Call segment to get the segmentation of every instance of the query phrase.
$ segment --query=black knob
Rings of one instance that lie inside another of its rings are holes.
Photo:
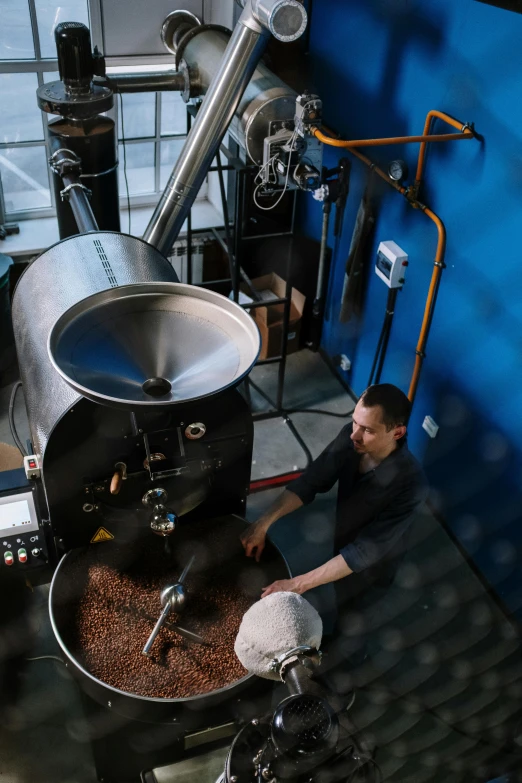
[[[68,91],[82,93],[89,92],[93,73],[93,61],[91,47],[90,31],[84,24],[77,22],[64,22],[57,25],[55,29],[55,37],[60,77]]]

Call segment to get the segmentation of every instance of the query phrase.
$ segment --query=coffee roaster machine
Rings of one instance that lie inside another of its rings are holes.
[[[92,53],[88,28],[71,21],[56,29],[60,80],[38,88],[38,106],[59,118],[50,123],[49,157],[54,179],[61,241],[40,255],[24,272],[15,291],[12,309],[16,344],[31,432],[31,454],[24,459],[27,479],[4,490],[0,499],[3,540],[2,572],[30,578],[46,567],[54,570],[50,602],[52,624],[68,667],[81,684],[86,711],[85,738],[92,742],[99,780],[138,781],[142,773],[235,734],[239,725],[266,708],[267,686],[250,675],[224,689],[189,699],[154,699],[121,692],[90,675],[65,645],[63,629],[68,622],[67,597],[72,588],[67,566],[72,553],[85,546],[114,547],[123,553],[138,552],[140,540],[156,536],[160,555],[176,547],[177,530],[189,530],[192,520],[232,518],[240,531],[249,486],[253,436],[252,418],[237,387],[256,361],[260,337],[253,320],[240,306],[209,290],[181,284],[165,257],[179,233],[227,128],[259,167],[261,184],[269,192],[289,187],[315,189],[320,181],[321,148],[309,130],[320,118],[320,100],[315,96],[299,96],[259,62],[269,37],[292,42],[306,29],[306,12],[298,0],[246,0],[234,32],[203,24],[190,13],[176,11],[168,16],[160,34],[176,62],[172,72],[106,78],[102,57]],[[115,92],[174,89],[199,105],[196,120],[142,240],[119,232],[114,126],[106,114]],[[261,585],[288,575],[287,565],[275,547],[268,547],[260,572]]]

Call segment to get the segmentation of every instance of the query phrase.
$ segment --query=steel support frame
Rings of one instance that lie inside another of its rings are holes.
[[[246,204],[246,187],[248,175],[255,167],[243,162],[222,145],[216,157],[216,165],[209,170],[218,172],[224,222],[223,230],[226,238],[220,236],[218,228],[211,230],[229,259],[230,278],[203,282],[202,286],[210,288],[230,281],[234,301],[239,303],[239,296],[241,277],[248,279],[242,268],[241,261],[244,242],[263,238],[267,239],[279,236],[293,236],[295,223],[296,201],[296,191],[292,191],[293,201],[290,231],[249,236],[244,236],[243,228]],[[276,404],[270,410],[252,413],[254,421],[282,417],[287,418],[284,411],[284,390],[292,292],[292,247],[290,242],[286,262],[285,280],[286,284],[284,297],[274,300],[253,302],[242,306],[247,309],[253,309],[260,306],[269,307],[283,304],[283,320],[280,352],[278,356],[258,360],[257,365],[279,363]],[[236,172],[236,181],[234,205],[233,237],[230,230],[229,212],[223,174],[224,170]],[[187,218],[187,282],[192,285],[192,245],[193,235],[201,232],[192,230],[191,210]],[[187,135],[190,130],[192,119],[197,110],[190,103],[187,107]],[[245,381],[245,388],[247,400],[251,408],[251,395],[248,377]],[[228,160],[228,165],[223,166],[221,160],[222,151]]]

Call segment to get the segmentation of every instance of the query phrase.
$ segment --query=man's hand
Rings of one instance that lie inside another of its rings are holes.
[[[337,555],[326,563],[310,572],[297,576],[291,579],[279,580],[264,588],[261,597],[262,598],[273,593],[283,591],[294,592],[300,595],[318,586],[341,579],[352,574],[352,570],[347,564],[341,555]]]
[[[248,557],[255,557],[256,562],[259,562],[260,558],[265,546],[267,529],[265,524],[260,520],[255,523],[249,524],[248,529],[241,534],[240,539],[243,546]]]
[[[292,592],[300,594],[305,591],[297,578],[292,578],[294,579],[278,580],[264,588],[261,597],[261,599],[273,593],[282,592]]]

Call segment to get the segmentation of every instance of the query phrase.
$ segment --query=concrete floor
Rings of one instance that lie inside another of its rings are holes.
[[[410,548],[391,589],[380,599],[369,635],[367,659],[331,675],[333,687],[340,691],[357,690],[350,715],[376,744],[376,759],[385,780],[394,783],[464,783],[489,780],[511,770],[510,780],[522,780],[522,731],[519,724],[522,699],[522,669],[519,640],[512,626],[442,527],[425,509],[416,519],[410,534]],[[27,662],[20,673],[17,699],[0,707],[0,779],[6,783],[93,783],[96,775],[76,687],[62,663],[45,658]],[[306,571],[325,561],[332,553],[331,535],[335,494],[334,490],[274,526],[272,538],[285,555],[294,573]],[[349,413],[354,404],[318,356],[304,351],[289,357],[285,397],[286,408],[317,407],[339,413]],[[46,604],[48,585],[28,592],[18,617],[0,633],[0,662],[17,643],[23,644],[27,659],[59,653],[49,622]],[[306,465],[305,454],[281,418],[256,423],[253,478],[282,473]],[[214,783],[223,764],[224,750],[157,770],[158,783]],[[315,457],[348,420],[298,412],[290,417]],[[333,590],[328,585],[306,595],[322,613],[326,631],[331,627],[335,613]],[[277,367],[269,365],[253,369],[252,378],[270,398],[275,396]],[[246,516],[253,521],[276,497],[279,489],[251,495]],[[0,391],[0,441],[11,442],[5,418],[11,378]],[[16,416],[20,434],[24,437],[23,399],[18,400]],[[263,399],[252,390],[253,408],[267,407]],[[4,594],[3,601],[12,602],[17,596]]]

